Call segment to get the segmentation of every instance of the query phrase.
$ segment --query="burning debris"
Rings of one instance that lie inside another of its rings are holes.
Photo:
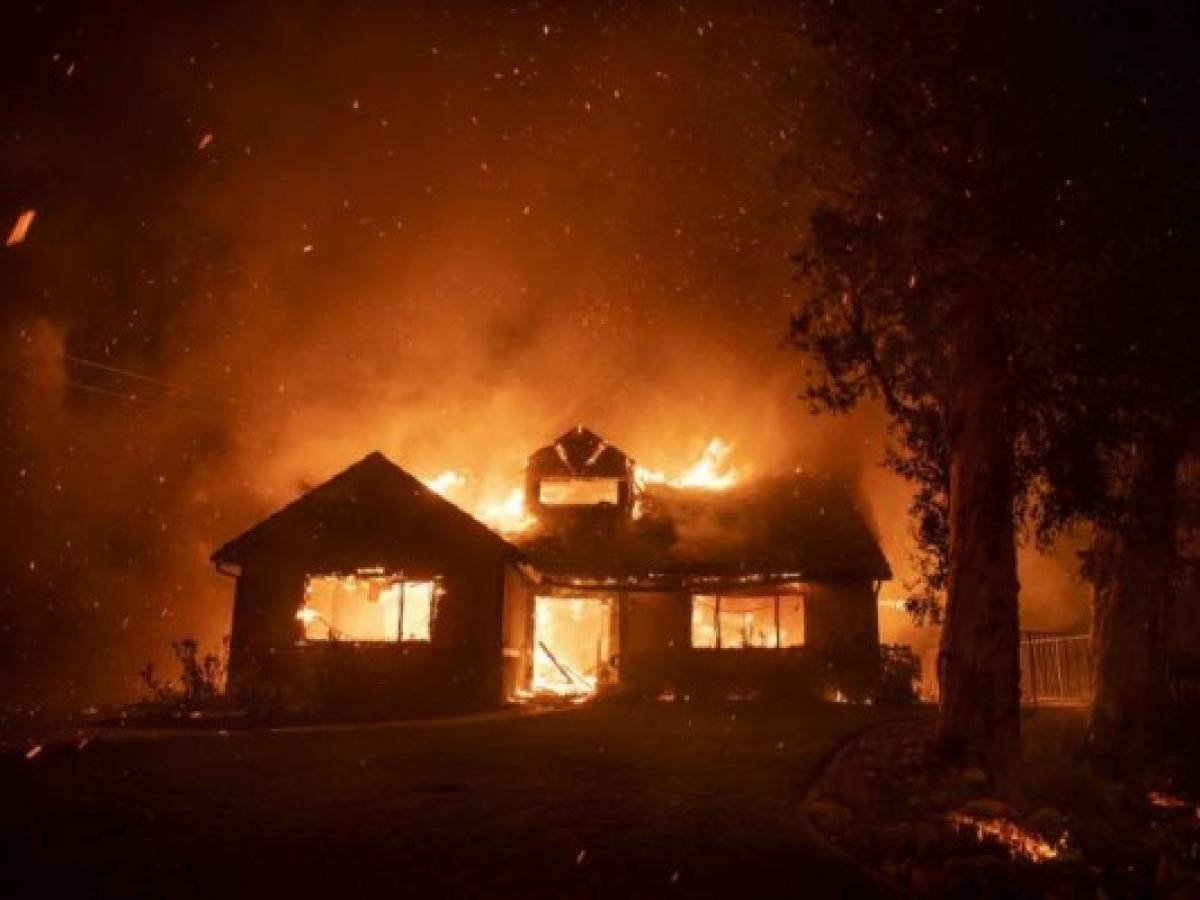
[[[6,241],[6,246],[11,247],[21,244],[26,239],[36,214],[36,210],[30,209],[21,213],[16,220],[10,232]]]
[[[1067,847],[1067,837],[1065,833],[1057,842],[1053,843],[1015,822],[1003,817],[990,817],[963,811],[957,811],[950,814],[949,819],[956,829],[969,831],[980,843],[995,843],[1004,848],[1012,858],[1037,863],[1057,859]]]
[[[1172,811],[1195,810],[1197,817],[1200,817],[1200,808],[1189,802],[1178,797],[1159,791],[1151,791],[1146,797],[1151,806],[1159,809]]]

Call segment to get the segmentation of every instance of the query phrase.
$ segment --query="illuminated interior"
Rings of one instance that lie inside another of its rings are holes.
[[[389,642],[430,640],[435,593],[433,581],[409,581],[394,575],[313,575],[307,579],[303,605],[295,617],[303,624],[305,641],[345,640]]]
[[[770,648],[802,646],[805,640],[804,619],[804,597],[796,593],[778,596],[730,597],[710,595],[694,595],[692,599],[692,646],[698,648],[734,648],[753,647]]]
[[[611,678],[612,606],[608,598],[577,598],[537,597],[535,603],[535,640],[534,691],[560,694],[589,694]]]
[[[618,504],[620,480],[615,478],[581,477],[546,477],[541,480],[539,491],[539,499],[542,504],[549,506],[587,506],[603,504]]]

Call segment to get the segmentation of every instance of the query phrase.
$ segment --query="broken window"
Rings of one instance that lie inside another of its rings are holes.
[[[784,596],[730,597],[715,595],[694,595],[692,599],[692,646],[696,648],[788,647],[804,645],[804,604],[802,595],[789,594]]]
[[[589,506],[603,504],[618,505],[620,498],[620,478],[579,477],[546,477],[540,481],[538,497],[541,504],[549,506]]]
[[[410,581],[394,575],[360,575],[313,575],[307,579],[303,605],[295,616],[303,625],[305,639],[311,641],[336,640],[363,641],[429,641],[434,614],[435,586],[434,581]]]

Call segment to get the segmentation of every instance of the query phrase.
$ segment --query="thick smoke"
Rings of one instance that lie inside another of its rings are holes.
[[[525,455],[569,425],[586,422],[651,468],[679,470],[715,435],[733,444],[732,465],[763,473],[800,465],[866,476],[885,550],[903,573],[904,488],[876,470],[883,425],[871,410],[846,419],[810,419],[797,399],[799,362],[780,346],[789,312],[799,304],[787,254],[798,245],[813,197],[788,174],[798,141],[821,145],[822,125],[805,117],[807,52],[787,4],[610,9],[534,3],[511,9],[400,5],[226,4],[160,7],[34,6],[16,15],[4,61],[10,123],[4,136],[0,210],[9,221],[29,207],[39,213],[24,244],[0,252],[6,531],[0,599],[0,680],[18,701],[78,705],[135,693],[137,668],[186,633],[212,646],[227,631],[233,587],[206,563],[212,549],[297,493],[377,448],[422,478],[450,469],[468,473],[465,504],[498,498],[518,484]]]

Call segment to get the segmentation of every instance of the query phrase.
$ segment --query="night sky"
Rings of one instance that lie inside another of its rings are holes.
[[[903,489],[872,467],[882,441],[879,415],[813,420],[796,398],[802,366],[781,344],[798,297],[788,256],[798,245],[825,171],[853,161],[852,135],[822,107],[823,69],[789,3],[631,4],[9,3],[5,8],[0,145],[0,226],[5,236],[24,209],[37,212],[24,242],[0,250],[0,413],[5,540],[0,555],[0,700],[73,706],[131,695],[141,663],[165,658],[169,640],[191,634],[212,645],[227,631],[233,583],[212,572],[208,553],[284,501],[376,448],[425,479],[451,468],[469,473],[467,504],[500,495],[519,482],[524,456],[566,427],[584,421],[653,468],[680,467],[716,435],[733,444],[732,463],[758,472],[803,464],[863,475],[893,564],[903,569]],[[1074,606],[1049,615],[1044,628],[1078,623]]]

